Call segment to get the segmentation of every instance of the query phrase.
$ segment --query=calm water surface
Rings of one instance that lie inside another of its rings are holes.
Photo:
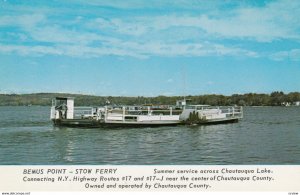
[[[195,165],[216,164],[300,164],[300,107],[245,107],[244,112],[244,119],[238,123],[221,125],[199,126],[194,127],[186,126],[151,128],[144,128],[102,129],[98,128],[94,129],[61,128],[53,126],[49,119],[50,107],[33,107],[0,107],[0,164],[16,165],[39,164],[59,165],[72,164],[106,164],[129,165],[145,164],[150,165],[184,165],[191,164]]]

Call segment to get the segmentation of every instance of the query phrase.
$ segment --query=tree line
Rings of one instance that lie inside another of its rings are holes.
[[[105,105],[109,103],[115,105],[142,105],[146,104],[159,105],[172,105],[176,104],[176,101],[184,98],[181,96],[168,96],[146,97],[142,96],[134,97],[112,96],[97,96],[76,94],[58,93],[37,93],[33,94],[0,94],[0,106],[26,106],[30,105],[51,106],[51,100],[55,97],[75,97],[75,106],[101,106]],[[227,106],[231,105],[248,106],[281,106],[284,104],[288,103],[292,104],[296,102],[300,101],[300,92],[293,92],[286,94],[281,91],[276,91],[269,94],[248,93],[244,94],[235,94],[228,96],[215,94],[205,95],[191,95],[184,97],[189,100],[188,104],[202,104],[216,106]]]

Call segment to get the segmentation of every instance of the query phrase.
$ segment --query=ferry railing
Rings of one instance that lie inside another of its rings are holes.
[[[226,117],[229,118],[243,118],[243,107],[239,106],[235,106],[233,107],[222,107],[219,109],[223,112],[222,113],[226,114]]]
[[[153,109],[149,108],[151,109],[147,109],[131,110],[126,110],[125,113],[131,115],[178,115],[183,111],[181,110],[176,110],[172,108],[168,109]]]
[[[208,112],[211,111],[215,110],[217,112],[219,112],[219,114],[225,114],[226,116],[226,118],[243,118],[243,107],[241,106],[208,106],[206,105],[202,106],[194,105],[193,105],[185,107],[188,109],[193,109],[201,111],[201,110],[204,111],[205,115],[208,116],[214,115]],[[206,110],[207,113],[205,113]]]
[[[160,115],[160,114],[167,115],[171,115],[176,113],[180,113],[183,111],[181,110],[176,110],[172,108],[166,109],[155,109],[151,108],[139,109],[129,109],[125,107],[123,108],[107,108],[107,113],[122,114],[124,111],[126,115],[147,115],[151,114]]]
[[[56,111],[55,106],[51,106],[50,113],[50,119],[56,119]]]
[[[116,108],[110,107],[104,106],[106,107],[74,107],[74,118],[89,119],[105,119],[106,121],[107,116],[111,114],[116,114],[121,115],[124,120],[125,116],[148,115],[180,115],[182,112],[182,110],[175,109],[171,107],[168,109],[152,109],[151,107],[139,109],[128,109],[128,107],[120,107]],[[191,109],[207,111],[205,114],[207,116],[215,114],[213,113],[209,113],[209,111],[215,111],[221,114],[221,113],[226,115],[226,118],[243,118],[243,107],[241,106],[187,106],[186,109]]]
[[[90,107],[74,107],[74,118],[81,119],[89,119],[97,117],[97,115],[96,108]]]
[[[146,116],[147,115],[172,115],[177,115],[181,114],[182,110],[176,110],[171,107],[168,108],[170,109],[154,109],[150,107],[145,108],[145,107],[137,109],[131,109],[128,107],[119,107],[113,108],[109,107],[105,107],[104,114],[104,120],[107,121],[109,116],[112,117],[121,117],[123,121],[125,121],[125,117],[131,117],[142,115]],[[121,119],[117,119],[115,120],[119,120]]]

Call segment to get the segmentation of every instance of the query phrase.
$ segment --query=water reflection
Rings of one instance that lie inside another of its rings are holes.
[[[54,160],[54,162],[64,162],[67,164],[72,164],[73,160],[73,154],[75,147],[74,143],[72,139],[72,129],[64,128],[53,127],[54,129],[54,134],[55,136],[53,140],[55,142],[53,146],[53,150],[57,152],[55,152],[56,154]]]

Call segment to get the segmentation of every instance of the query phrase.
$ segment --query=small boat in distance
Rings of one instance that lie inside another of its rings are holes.
[[[70,97],[57,97],[52,100],[51,114],[50,119],[53,121],[54,125],[60,126],[83,127],[140,127],[171,126],[187,124],[205,124],[222,123],[237,122],[243,115],[242,107],[212,107],[205,105],[201,105],[187,106],[185,100],[174,106],[121,106],[84,107],[74,107],[74,98]]]

